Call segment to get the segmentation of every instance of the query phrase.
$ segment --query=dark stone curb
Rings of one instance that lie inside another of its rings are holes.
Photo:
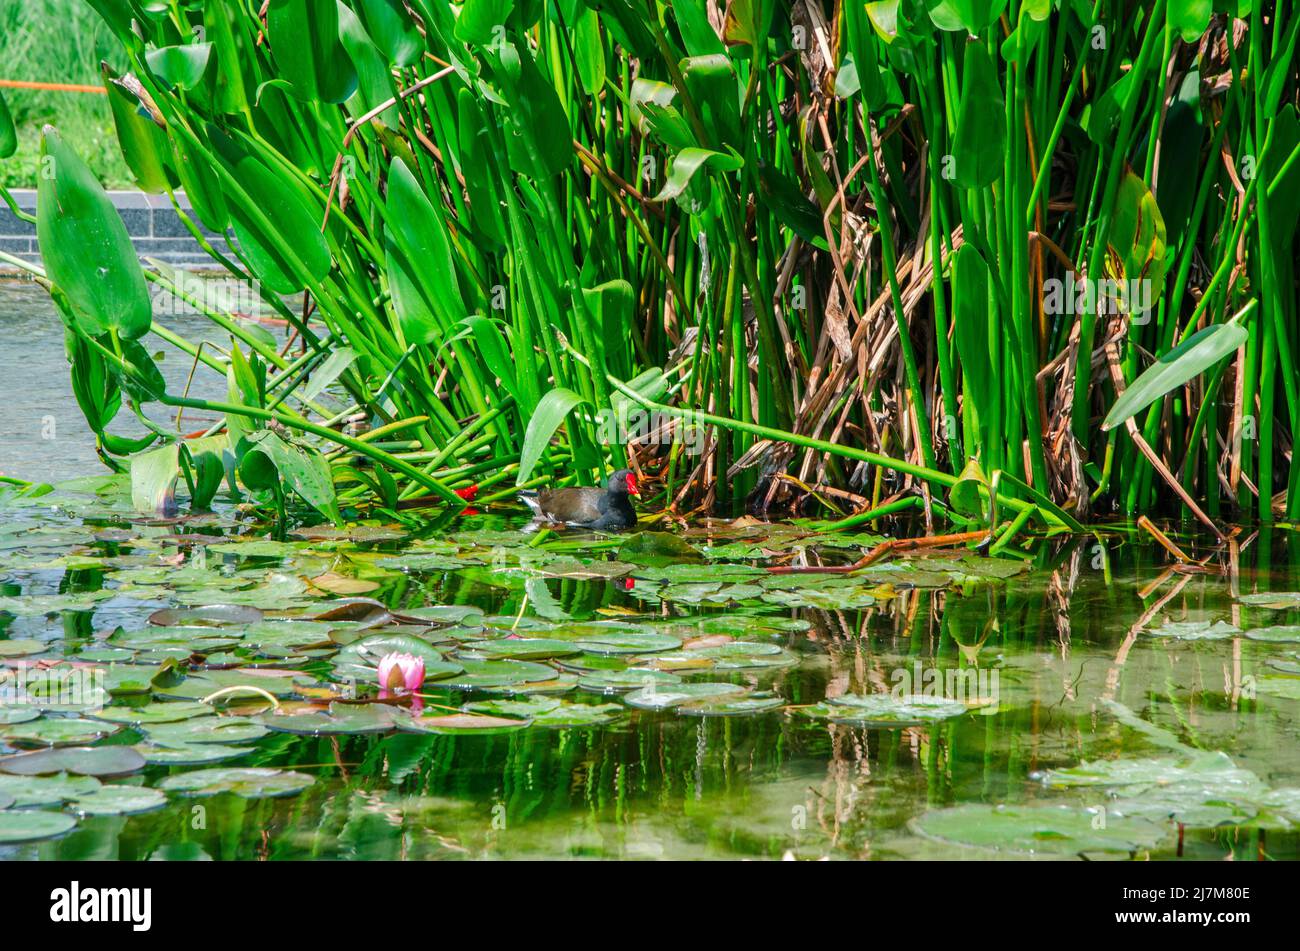
[[[136,191],[109,191],[109,196],[121,216],[138,254],[195,270],[217,270],[221,269],[191,235],[165,195],[150,195]],[[41,263],[34,225],[16,217],[4,203],[0,201],[0,250],[33,263]],[[13,190],[12,194],[20,209],[34,214],[37,194],[34,190]],[[223,237],[200,226],[200,230],[218,251],[230,253]],[[196,223],[187,198],[178,191],[177,202]],[[18,270],[0,260],[0,273]]]

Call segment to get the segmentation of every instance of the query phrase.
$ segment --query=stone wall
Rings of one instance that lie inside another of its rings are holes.
[[[142,258],[149,257],[193,270],[211,270],[219,267],[190,234],[180,219],[167,196],[149,195],[136,191],[111,191],[109,195],[123,220],[137,252]],[[0,250],[28,261],[39,263],[40,257],[37,244],[35,226],[16,217],[4,203],[0,201]],[[20,208],[29,213],[35,213],[36,193],[31,190],[16,190],[12,193]],[[225,254],[230,251],[221,237],[202,229],[215,248]],[[178,202],[189,214],[189,203],[183,194],[177,194]],[[0,271],[13,269],[0,260]]]

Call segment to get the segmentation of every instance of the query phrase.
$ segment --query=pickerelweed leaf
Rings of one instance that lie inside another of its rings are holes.
[[[1259,303],[1253,299],[1228,323],[1211,325],[1195,333],[1184,342],[1161,356],[1128,387],[1106,416],[1102,429],[1108,431],[1120,425],[1166,394],[1190,381],[1235,351],[1246,342],[1249,335],[1241,321]]]
[[[132,340],[146,334],[152,323],[152,307],[144,276],[125,224],[96,177],[53,127],[46,125],[41,140],[41,153],[51,173],[41,175],[38,183],[37,236],[46,273],[67,297],[77,329],[90,338],[113,332]]]
[[[522,445],[516,485],[523,485],[531,478],[532,472],[556,431],[570,412],[586,401],[576,393],[561,386],[549,391],[542,397],[528,422]]]

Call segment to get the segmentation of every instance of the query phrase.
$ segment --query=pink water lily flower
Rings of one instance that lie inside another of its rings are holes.
[[[392,690],[404,690],[408,692],[417,692],[425,680],[425,664],[423,659],[407,653],[392,652],[384,656],[378,664],[378,679],[382,697]]]

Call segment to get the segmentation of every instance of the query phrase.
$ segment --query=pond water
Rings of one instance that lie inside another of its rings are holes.
[[[344,529],[301,527],[279,540],[234,508],[163,521],[133,515],[124,477],[103,475],[71,400],[58,325],[24,316],[23,298],[7,293],[6,393],[20,427],[2,434],[0,469],[46,482],[81,476],[40,497],[0,488],[0,859],[863,858],[1159,858],[1256,860],[1300,857],[1300,546],[1289,528],[1242,534],[1222,553],[1179,535],[1215,572],[1175,573],[1166,554],[1128,528],[1038,541],[994,559],[964,551],[898,558],[852,575],[773,575],[772,564],[852,562],[878,535],[819,535],[815,523],[709,522],[666,536],[530,535],[513,511],[453,518],[415,511],[407,523],[354,522]],[[428,676],[418,696],[377,697],[375,662],[393,649],[421,655]],[[58,438],[38,443],[32,430],[42,413],[58,413]]]
[[[656,559],[657,541],[568,536],[530,548],[521,520],[479,515],[406,536],[375,525],[273,541],[220,514],[161,524],[131,518],[121,480],[97,479],[37,500],[7,497],[0,548],[0,660],[27,679],[28,698],[0,705],[0,751],[64,750],[50,765],[0,760],[0,784],[0,858],[740,858],[1077,857],[1296,858],[1300,814],[1300,640],[1295,549],[1290,532],[1253,538],[1231,577],[1166,573],[1163,558],[1123,534],[1042,543],[1022,561],[953,554],[893,563],[850,577],[772,575],[749,567],[791,555],[846,559],[870,538],[819,550],[803,528],[737,523],[695,527],[682,536],[704,559]],[[346,703],[373,697],[375,659],[395,647],[424,655],[429,674],[418,703]],[[354,590],[367,601],[315,619]],[[68,694],[69,683],[107,692]]]
[[[103,466],[95,453],[94,437],[74,398],[64,343],[64,328],[46,292],[34,282],[0,278],[0,377],[0,396],[5,400],[4,412],[0,414],[0,474],[30,480],[59,481],[103,470]],[[208,321],[183,305],[175,308],[155,294],[158,307],[176,312],[157,319],[196,344],[204,341],[228,346],[228,340]],[[153,337],[148,340],[150,351],[173,392],[184,392],[193,360],[188,356]],[[199,373],[190,389],[191,394],[210,399],[224,398],[224,387],[213,373]],[[139,436],[146,430],[124,406],[108,431],[128,436]],[[187,429],[197,429],[213,421],[189,412]]]

